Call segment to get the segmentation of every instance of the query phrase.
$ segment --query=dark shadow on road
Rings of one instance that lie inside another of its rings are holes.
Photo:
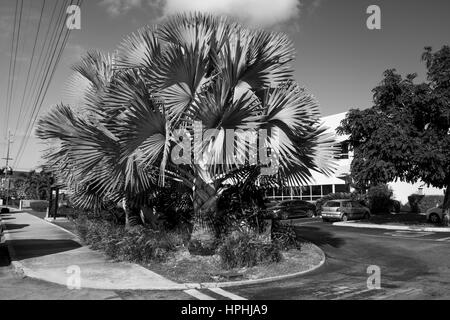
[[[70,240],[55,240],[33,239],[27,240],[14,240],[10,243],[14,248],[15,254],[15,258],[20,260],[39,257],[68,251],[76,249],[81,247],[80,243]]]
[[[3,217],[1,219],[4,221],[13,220],[16,218],[9,217],[5,218]]]
[[[344,245],[346,243],[343,239],[335,237],[333,234],[322,229],[317,227],[307,226],[299,226],[295,228],[298,236],[315,244],[320,247],[327,245],[329,245],[333,247],[338,248]]]
[[[8,251],[6,247],[7,246],[0,246],[0,267],[5,267],[10,265],[10,260]]]
[[[0,216],[2,219],[6,217],[11,217],[16,213],[3,213],[1,214],[0,215]]]
[[[6,229],[9,231],[15,230],[22,229],[31,225],[27,224],[6,224]]]

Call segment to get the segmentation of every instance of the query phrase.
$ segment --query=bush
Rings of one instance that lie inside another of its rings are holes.
[[[262,242],[255,233],[247,232],[234,232],[227,236],[218,249],[218,253],[221,259],[222,266],[224,269],[228,269],[248,267],[252,267],[260,264],[278,262],[282,261],[282,254],[279,245],[275,242]]]
[[[419,213],[420,211],[419,204],[422,200],[424,197],[424,195],[417,194],[413,194],[408,197],[408,202],[412,213]]]
[[[45,212],[49,206],[48,201],[31,201],[30,204],[30,208],[34,211],[41,212]]]
[[[332,193],[328,195],[327,195],[320,199],[316,202],[316,211],[318,215],[320,215],[322,211],[322,207],[327,201],[339,199],[349,199],[360,202],[367,206],[367,199],[365,195],[362,195],[358,193]]]
[[[395,200],[391,200],[390,203],[390,210],[391,212],[400,213],[402,208],[402,205],[400,201]]]
[[[141,263],[148,263],[152,261],[163,261],[167,259],[170,253],[180,246],[184,245],[182,236],[176,233],[168,233],[161,231],[156,231],[140,226],[135,227],[127,231],[124,226],[113,223],[115,222],[89,218],[84,214],[75,220],[76,229],[78,234],[82,241],[93,249],[102,251],[112,258],[121,261]]]
[[[281,223],[277,220],[274,220],[272,227],[272,241],[278,244],[281,250],[300,249],[301,245],[300,241],[298,240],[297,236],[294,226]]]
[[[75,219],[79,214],[79,210],[75,209],[75,208],[63,206],[63,207],[58,208],[58,215],[60,216],[64,216],[70,219]]]
[[[218,238],[220,238],[234,231],[238,231],[244,227],[259,233],[263,232],[266,227],[264,220],[269,218],[264,203],[264,193],[259,189],[243,190],[238,187],[230,187],[223,192],[218,200],[217,206],[218,210],[212,218],[215,231]]]
[[[443,204],[445,196],[441,195],[425,195],[419,204],[419,211],[421,212],[425,212],[430,209],[438,206]]]
[[[369,204],[370,209],[372,214],[386,214],[390,212],[392,207],[392,200],[393,192],[391,188],[384,184],[379,185],[371,187],[368,192],[367,196]]]

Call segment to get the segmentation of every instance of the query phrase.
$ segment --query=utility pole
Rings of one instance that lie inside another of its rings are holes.
[[[4,168],[5,181],[6,187],[5,185],[6,191],[6,206],[8,206],[9,197],[10,187],[10,181],[8,178],[8,174],[11,172],[12,175],[12,170],[9,166],[9,161],[14,159],[10,158],[10,146],[12,142],[11,139],[11,133],[9,130],[8,134],[7,153],[7,157],[2,159],[6,161],[6,165]]]

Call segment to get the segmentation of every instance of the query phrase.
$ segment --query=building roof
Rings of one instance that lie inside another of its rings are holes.
[[[344,135],[340,136],[341,135],[337,135],[336,130],[340,125],[341,121],[345,119],[347,112],[343,112],[343,113],[336,114],[324,117],[322,119],[324,125],[330,129],[326,131],[329,133],[335,135],[338,142],[342,142],[347,140],[348,136]]]

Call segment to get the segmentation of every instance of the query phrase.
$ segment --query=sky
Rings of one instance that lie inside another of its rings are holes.
[[[450,0],[386,0],[382,1],[370,0],[180,0],[85,0],[81,8],[81,29],[72,31],[40,111],[42,115],[53,106],[68,100],[64,88],[72,72],[70,68],[86,51],[94,49],[109,52],[115,50],[123,38],[141,27],[159,23],[172,14],[181,12],[198,11],[228,15],[251,27],[287,33],[294,43],[298,55],[294,66],[296,80],[313,94],[319,102],[323,116],[344,112],[352,108],[367,108],[372,106],[372,89],[382,80],[382,74],[386,69],[395,68],[402,74],[418,72],[420,81],[425,79],[425,68],[420,59],[424,46],[432,46],[435,50],[450,42],[450,20],[448,16],[450,9]],[[22,157],[17,156],[20,143],[24,137],[27,120],[28,94],[24,99],[24,108],[20,108],[25,89],[27,72],[29,67],[43,0],[23,0],[23,20],[17,53],[10,119],[7,124],[15,134],[11,150],[15,170],[30,170],[43,163],[41,157],[45,145],[31,134]],[[15,10],[18,0],[0,0],[0,158],[6,157],[6,102]],[[366,11],[370,5],[378,5],[381,10],[381,30],[368,30],[366,23],[369,16]],[[44,40],[43,31],[49,22],[52,8],[63,0],[46,0],[42,22],[42,30],[37,41],[37,53]]]

